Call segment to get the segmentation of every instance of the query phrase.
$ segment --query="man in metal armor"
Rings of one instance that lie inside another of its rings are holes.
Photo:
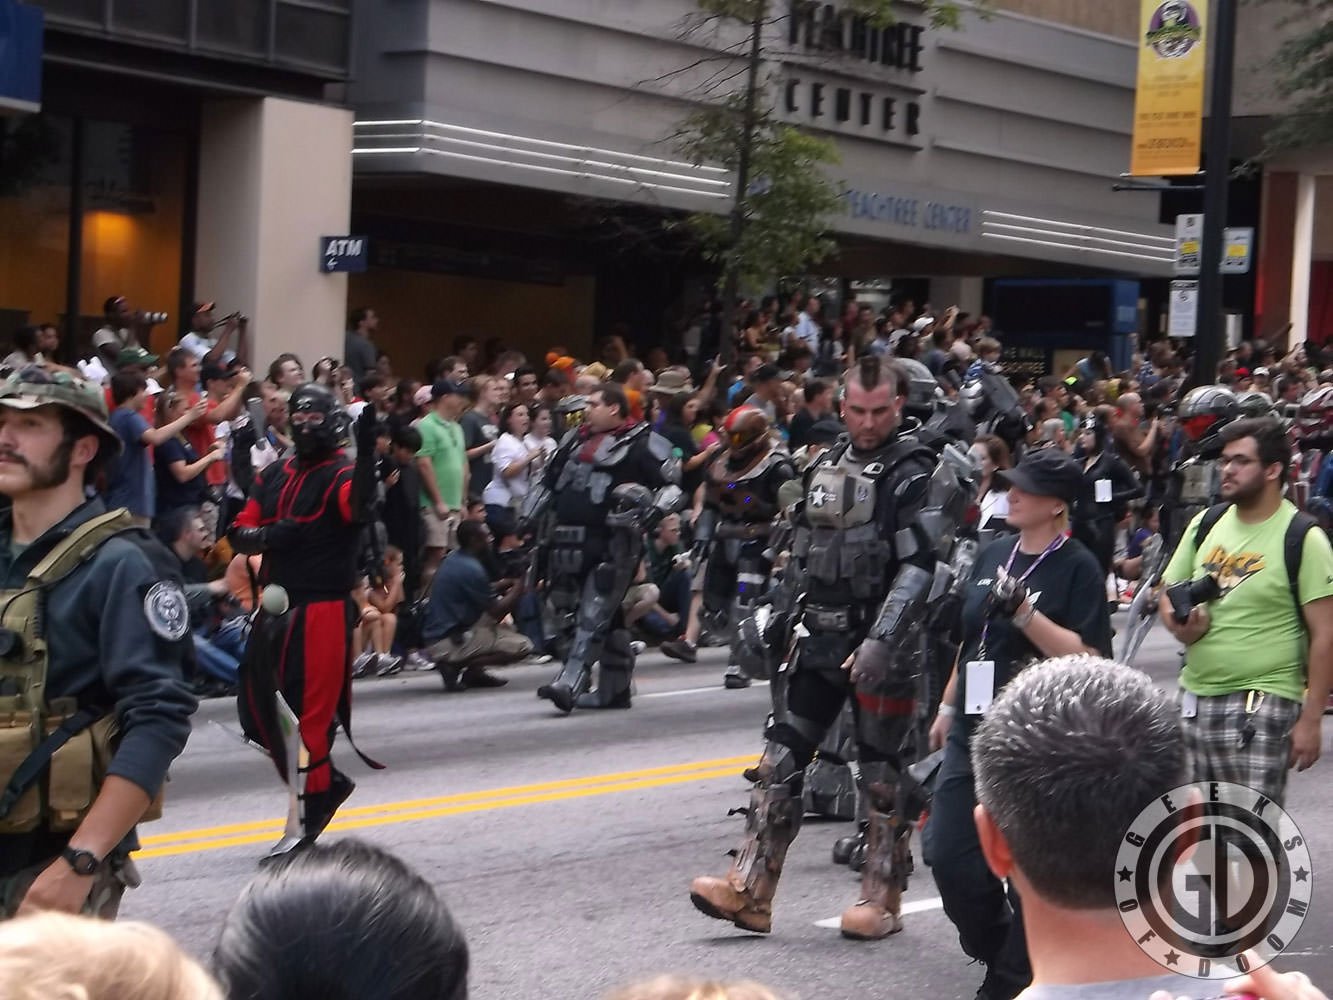
[[[786,853],[801,824],[803,773],[850,695],[855,701],[860,780],[868,798],[868,845],[859,901],[842,914],[841,933],[855,939],[879,939],[900,930],[900,898],[907,882],[909,829],[921,808],[901,749],[913,723],[920,628],[939,580],[947,578],[946,556],[969,499],[950,463],[936,463],[934,454],[913,438],[898,433],[902,406],[898,372],[890,358],[866,357],[847,374],[842,410],[849,435],[808,469],[792,554],[804,591],[794,656],[787,671],[785,709],[768,728],[763,756],[745,775],[753,783],[744,840],[726,877],[695,878],[690,897],[703,913],[762,934],[771,930],[771,908]]]
[[[960,396],[976,425],[976,435],[992,434],[1001,438],[1009,448],[1012,454],[1017,455],[1020,447],[1031,427],[1017,392],[996,365],[988,364],[977,369],[961,388]]]
[[[566,435],[539,484],[526,497],[520,515],[520,533],[536,531],[546,557],[544,570],[549,629],[563,663],[558,674],[537,692],[566,714],[574,708],[629,708],[635,655],[620,607],[640,565],[645,539],[661,518],[684,507],[685,497],[678,485],[680,461],[670,443],[634,416],[623,387],[608,382],[589,395],[583,421]],[[593,665],[600,664],[598,687],[589,692]]]
[[[723,424],[723,439],[728,448],[709,465],[705,478],[704,508],[695,524],[694,545],[699,571],[701,610],[715,621],[726,619],[732,631],[731,652],[723,683],[729,689],[749,687],[752,679],[769,676],[765,664],[748,653],[749,646],[739,641],[740,625],[768,589],[773,557],[768,541],[779,509],[778,490],[796,475],[792,461],[774,437],[767,416],[757,408],[742,405],[729,414]]]

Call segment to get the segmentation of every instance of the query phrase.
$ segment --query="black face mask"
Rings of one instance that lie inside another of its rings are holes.
[[[334,397],[328,388],[315,383],[307,383],[297,388],[292,394],[289,405],[292,435],[297,455],[304,459],[319,457],[330,453],[337,448],[340,435],[340,412]]]

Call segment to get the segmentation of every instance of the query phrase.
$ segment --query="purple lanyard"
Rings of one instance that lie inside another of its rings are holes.
[[[1067,536],[1063,532],[1055,538],[1019,578],[1019,583],[1024,583],[1043,561],[1065,543]],[[988,619],[984,627],[978,651],[978,656],[984,658],[989,634],[990,622]],[[1004,573],[1008,576],[1018,553],[1021,544],[1021,540],[1016,543],[1004,568]]]

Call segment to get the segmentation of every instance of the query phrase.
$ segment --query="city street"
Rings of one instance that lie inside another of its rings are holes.
[[[744,821],[726,813],[746,800],[740,769],[754,758],[767,705],[767,687],[731,693],[720,686],[723,650],[706,650],[697,666],[675,664],[653,653],[642,658],[633,710],[560,716],[533,695],[550,667],[512,668],[506,689],[445,696],[434,672],[357,683],[355,729],[361,748],[388,767],[371,773],[340,739],[334,757],[360,784],[328,837],[359,836],[397,852],[438,887],[458,916],[472,949],[471,995],[481,1000],[598,997],[619,984],[666,971],[725,978],[753,977],[798,997],[974,996],[983,970],[966,962],[921,859],[906,899],[905,931],[881,943],[853,943],[838,936],[835,918],[857,895],[857,878],[829,862],[830,846],[850,825],[808,822],[792,850],[778,897],[773,935],[757,938],[701,916],[690,904],[686,890],[693,875],[724,872]],[[174,769],[165,820],[146,828],[140,864],[146,885],[128,897],[123,914],[164,925],[195,955],[208,956],[223,915],[278,833],[286,799],[269,763],[216,725],[234,726],[234,704],[216,699],[201,707],[190,745]],[[1333,760],[1325,759],[1310,773],[1294,777],[1287,805],[1312,846],[1316,888],[1309,918],[1280,966],[1303,969],[1325,990],[1333,985],[1333,914],[1323,873],[1333,871],[1333,807],[1326,792]],[[1172,683],[1176,657],[1161,627],[1152,632],[1142,664],[1166,686]],[[1183,995],[1214,996],[1219,988],[1181,982]]]

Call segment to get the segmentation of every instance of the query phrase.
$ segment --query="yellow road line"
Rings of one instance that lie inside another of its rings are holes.
[[[754,762],[754,755],[742,756],[520,786],[342,810],[329,830],[351,830],[447,816],[661,787],[669,785],[736,775],[742,766]],[[281,833],[285,821],[273,819],[142,837],[144,848],[137,855],[144,858],[174,856],[264,842]]]

